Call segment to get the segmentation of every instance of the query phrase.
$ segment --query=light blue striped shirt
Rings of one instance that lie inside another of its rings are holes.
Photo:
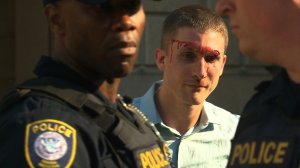
[[[231,139],[233,138],[239,118],[239,116],[231,113],[208,102],[204,102],[204,105],[200,119],[195,126],[187,131],[183,136],[178,131],[165,125],[162,121],[156,107],[154,99],[155,91],[161,83],[163,81],[158,81],[153,84],[144,96],[134,99],[134,105],[138,107],[147,116],[149,120],[153,122],[159,131],[169,147],[171,151],[171,158],[174,165],[179,168],[225,168],[228,160],[231,144]]]

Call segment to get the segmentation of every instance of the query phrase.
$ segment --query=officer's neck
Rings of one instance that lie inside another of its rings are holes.
[[[116,101],[117,96],[118,92],[118,90],[120,82],[120,78],[116,78],[112,80],[108,82],[109,81],[105,81],[99,86],[99,90],[110,102],[115,103]]]

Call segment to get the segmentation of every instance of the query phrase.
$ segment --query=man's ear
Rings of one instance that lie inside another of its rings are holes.
[[[162,71],[164,71],[165,64],[166,60],[165,61],[166,57],[166,53],[163,49],[159,48],[158,47],[155,51],[155,61],[158,68],[159,69]]]
[[[60,36],[64,36],[65,34],[65,30],[64,21],[62,13],[62,11],[59,6],[58,6],[54,4],[47,4],[44,9],[44,12],[48,22],[49,26],[51,30],[52,31],[56,34]]]
[[[223,73],[223,72],[227,59],[227,55],[224,55],[221,61],[222,63],[220,64],[222,64],[220,68],[220,77]]]

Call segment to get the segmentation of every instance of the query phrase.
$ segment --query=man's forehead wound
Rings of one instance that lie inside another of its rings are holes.
[[[201,53],[214,53],[216,55],[220,55],[220,51],[212,49],[212,48],[206,46],[202,46],[194,42],[187,41],[173,40],[172,41],[172,47],[174,43],[177,44],[177,49],[183,48],[187,48],[195,50]]]

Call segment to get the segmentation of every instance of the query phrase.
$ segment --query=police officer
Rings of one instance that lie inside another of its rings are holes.
[[[232,30],[237,36],[239,40],[239,48],[243,53],[263,62],[281,67],[272,81],[262,83],[256,88],[257,92],[247,104],[241,117],[233,143],[232,149],[229,160],[228,167],[259,168],[299,168],[300,164],[300,145],[299,141],[300,135],[300,63],[300,32],[300,0],[294,0],[218,0],[217,9],[218,12],[229,17]]]
[[[44,55],[40,60],[35,70],[36,78],[26,81],[19,85],[2,100],[0,106],[0,167],[94,167],[131,167],[170,167],[165,154],[165,148],[149,122],[132,106],[119,97],[114,105],[100,92],[99,88],[104,82],[113,83],[115,78],[126,76],[132,69],[136,58],[141,36],[144,28],[145,17],[142,5],[140,0],[44,0],[44,7],[47,20],[55,39],[55,45],[54,54],[49,57]]]

